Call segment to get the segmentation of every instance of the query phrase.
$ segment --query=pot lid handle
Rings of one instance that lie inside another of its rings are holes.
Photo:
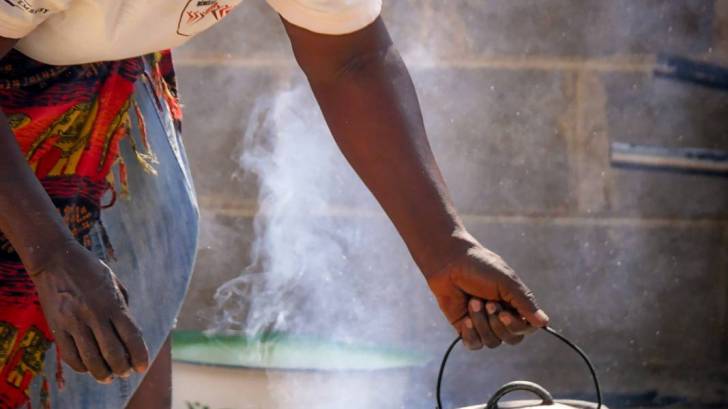
[[[512,392],[519,391],[525,391],[533,393],[539,397],[542,401],[541,405],[553,405],[554,401],[553,398],[549,392],[541,386],[535,383],[526,381],[513,381],[515,382],[510,382],[501,387],[489,400],[485,409],[497,409],[499,400],[506,395]]]

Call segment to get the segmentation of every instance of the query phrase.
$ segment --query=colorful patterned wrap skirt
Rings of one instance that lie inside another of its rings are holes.
[[[187,289],[195,254],[198,212],[188,166],[180,135],[181,114],[176,92],[171,56],[169,51],[120,61],[68,66],[48,66],[12,50],[0,63],[0,104],[30,165],[78,241],[109,263],[131,294],[130,309],[143,331],[152,356],[156,355],[172,327]],[[83,409],[122,409],[142,378],[138,375],[106,385],[97,384],[90,376],[63,369],[53,345],[53,339],[40,307],[34,287],[12,246],[0,233],[0,409],[17,409],[25,406]]]

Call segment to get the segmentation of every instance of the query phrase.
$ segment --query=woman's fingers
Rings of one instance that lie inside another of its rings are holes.
[[[506,293],[502,299],[516,309],[518,313],[526,319],[533,327],[543,327],[548,326],[549,318],[545,312],[539,308],[533,293],[517,276],[508,285],[504,285]]]
[[[511,334],[520,335],[527,335],[537,331],[537,328],[530,325],[528,321],[524,318],[513,313],[507,310],[503,310],[498,314],[498,318],[502,324],[506,327]]]
[[[511,333],[507,327],[503,324],[499,318],[499,314],[503,311],[499,303],[489,302],[486,304],[486,308],[488,315],[488,322],[493,333],[501,340],[510,345],[514,345],[522,341],[523,335]]]
[[[534,332],[539,329],[530,324],[528,320],[513,310],[505,309],[501,303],[492,301],[487,302],[479,298],[474,297],[467,302],[467,315],[453,324],[463,338],[463,342],[469,349],[476,350],[486,346],[490,348],[496,348],[504,342],[510,345],[515,345],[521,342],[525,336]]]
[[[125,348],[117,335],[115,330],[110,322],[104,322],[94,326],[93,331],[100,349],[102,355],[107,365],[112,371],[114,375],[125,377],[131,374],[131,364]]]
[[[453,324],[461,335],[464,343],[470,349],[479,349],[485,346],[492,349],[504,342],[511,345],[519,344],[525,336],[534,332],[539,328],[532,326],[529,321],[514,310],[504,308],[500,302],[487,301],[474,297],[467,302],[467,315]]]
[[[483,345],[487,346],[489,348],[493,348],[497,347],[501,344],[501,340],[493,332],[490,327],[487,315],[486,317],[484,304],[480,299],[474,298],[468,302],[469,317],[472,319],[473,325],[481,340]]]
[[[532,327],[527,320],[516,313],[505,309],[499,302],[486,302],[477,298],[472,298],[468,303],[468,317],[482,345],[492,348],[499,346],[503,342],[512,345],[518,344],[527,335],[535,332],[538,328]],[[472,337],[472,334],[467,334]]]
[[[54,334],[62,360],[74,370],[77,372],[84,373],[88,371],[82,360],[72,336],[68,333],[64,331],[59,331]]]
[[[92,331],[87,326],[81,326],[73,335],[74,341],[83,363],[93,377],[100,383],[112,383],[112,373],[102,356]]]
[[[474,327],[474,324],[471,318],[466,316],[466,317],[455,323],[456,329],[462,337],[464,345],[468,348],[472,350],[476,350],[481,349],[483,345],[481,340],[477,332]]]
[[[134,370],[140,373],[146,371],[149,365],[148,349],[143,339],[141,331],[134,323],[128,312],[124,311],[116,316],[112,321],[113,325],[127,352],[131,364]]]

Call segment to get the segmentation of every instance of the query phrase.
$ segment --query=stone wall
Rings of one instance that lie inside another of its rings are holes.
[[[728,178],[610,167],[609,146],[616,141],[673,147],[698,147],[728,150],[728,92],[653,77],[652,73],[658,53],[674,54],[728,65],[728,1],[586,0],[385,0],[384,18],[411,71],[419,93],[431,141],[457,205],[474,235],[510,262],[535,291],[555,323],[596,357],[612,401],[625,403],[644,391],[656,390],[663,402],[687,396],[701,402],[726,402],[728,392],[720,387],[728,373]],[[196,274],[179,322],[181,328],[207,329],[214,312],[213,293],[220,284],[240,274],[248,263],[258,191],[256,178],[240,169],[240,141],[256,97],[284,91],[302,79],[277,16],[260,0],[247,0],[227,20],[175,52],[185,112],[184,134],[198,190],[203,222]],[[497,354],[455,359],[466,379],[447,390],[467,402],[477,402],[504,381],[523,375],[539,381],[551,379],[555,389],[573,393],[589,392],[577,362],[543,337]],[[452,335],[437,317],[423,316],[436,327],[412,324],[414,339],[421,338],[430,352],[444,348]],[[502,373],[481,375],[484,361]],[[414,294],[425,299],[429,294],[421,283]],[[428,383],[433,376],[431,365],[421,376]],[[419,280],[411,268],[410,282]],[[569,374],[553,372],[556,365]],[[431,300],[422,309],[433,311]]]

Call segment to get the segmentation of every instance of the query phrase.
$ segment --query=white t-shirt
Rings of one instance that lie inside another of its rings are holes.
[[[10,38],[22,38],[15,47],[30,57],[45,63],[57,65],[66,65],[128,58],[178,46],[218,22],[239,4],[242,0],[0,0],[0,36]],[[323,34],[344,34],[359,30],[374,21],[381,12],[381,0],[266,0],[286,20],[298,26]]]

